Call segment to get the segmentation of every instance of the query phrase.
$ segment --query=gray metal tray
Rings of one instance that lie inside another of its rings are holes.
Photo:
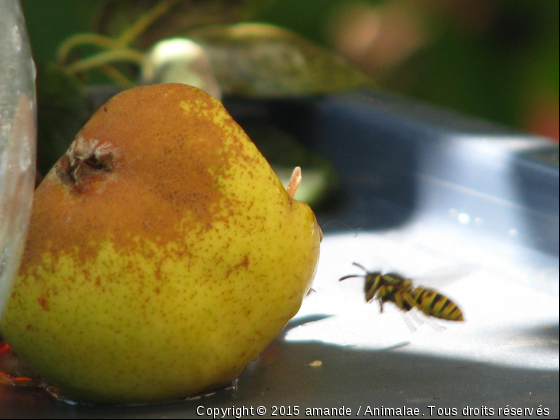
[[[56,401],[38,389],[0,387],[0,417],[83,418],[159,418],[234,417],[325,417],[333,413],[347,417],[484,417],[506,417],[512,414],[505,409],[522,410],[520,418],[559,416],[559,318],[558,265],[559,191],[558,146],[552,142],[378,92],[359,92],[305,100],[228,103],[233,115],[241,121],[260,117],[288,131],[331,160],[340,175],[342,193],[334,206],[317,215],[325,233],[314,291],[305,299],[301,310],[284,331],[239,378],[237,390],[224,390],[199,399],[147,406],[72,406]],[[365,304],[362,279],[336,280],[343,275],[360,272],[353,261],[372,269],[396,270],[417,279],[417,284],[435,287],[458,303],[467,318],[465,323],[406,319],[389,303],[381,315],[378,304]]]

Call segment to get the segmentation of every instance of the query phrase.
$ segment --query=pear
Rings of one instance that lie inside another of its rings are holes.
[[[30,367],[67,399],[80,402],[117,404],[157,402],[192,396],[228,385],[273,339],[297,312],[314,276],[322,234],[310,207],[291,198],[259,151],[217,100],[197,88],[180,84],[163,84],[133,88],[117,95],[96,112],[36,190],[28,240],[16,283],[0,326],[0,334]]]

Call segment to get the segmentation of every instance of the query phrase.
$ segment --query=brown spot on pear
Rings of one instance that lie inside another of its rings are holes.
[[[69,149],[36,190],[28,240],[16,285],[0,325],[0,332],[22,359],[66,397],[78,401],[109,403],[141,403],[182,398],[228,385],[267,346],[299,308],[313,279],[319,254],[320,230],[309,206],[291,199],[259,151],[217,100],[197,89],[183,84],[164,84],[134,88],[115,96],[83,127]]]

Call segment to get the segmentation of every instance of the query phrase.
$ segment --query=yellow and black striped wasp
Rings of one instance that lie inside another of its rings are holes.
[[[451,300],[434,289],[427,288],[420,286],[414,287],[411,280],[396,273],[391,273],[383,274],[379,271],[373,272],[368,272],[364,267],[357,263],[352,264],[365,271],[365,275],[352,274],[340,278],[339,281],[355,277],[365,277],[365,284],[364,288],[366,300],[369,304],[375,299],[379,300],[381,312],[383,312],[383,304],[386,302],[393,302],[400,309],[407,312],[413,308],[417,308],[426,315],[437,318],[452,321],[464,321],[463,315],[461,309]]]

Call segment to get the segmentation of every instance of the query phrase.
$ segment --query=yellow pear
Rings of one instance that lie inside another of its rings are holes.
[[[16,284],[0,325],[0,333],[22,359],[48,383],[58,388],[63,396],[76,401],[100,403],[146,403],[187,397],[228,385],[264,349],[297,312],[314,276],[322,236],[313,212],[306,204],[292,200],[259,151],[217,100],[198,89],[183,84],[164,84],[133,88],[114,97],[93,116],[36,191],[28,241]]]

